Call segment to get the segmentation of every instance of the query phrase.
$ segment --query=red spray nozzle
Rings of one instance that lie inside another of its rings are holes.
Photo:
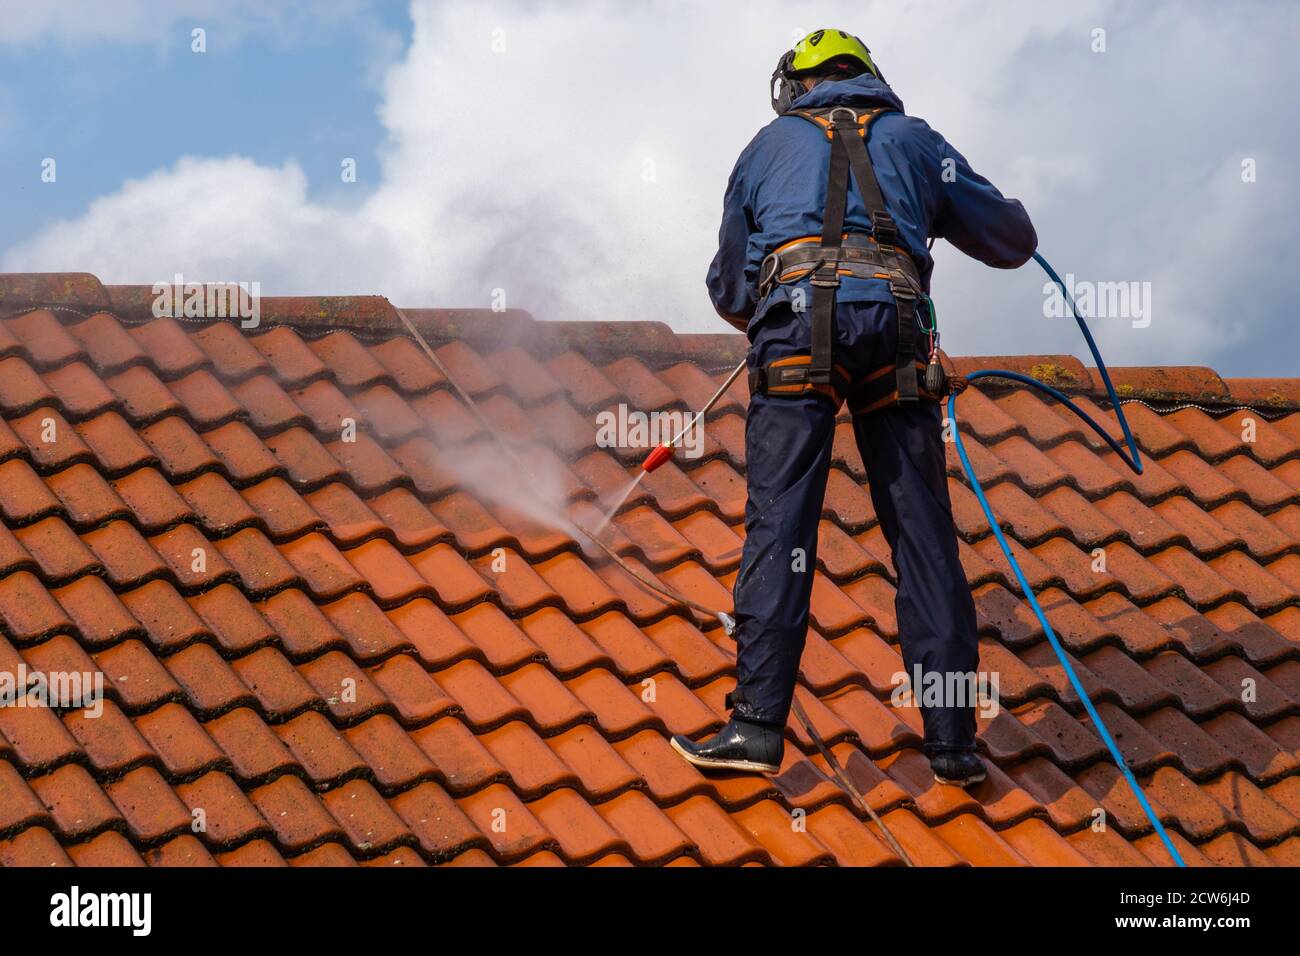
[[[672,445],[665,443],[653,449],[643,462],[641,467],[645,473],[652,472],[670,459],[674,449]]]
[[[692,430],[700,425],[708,411],[712,408],[746,368],[746,360],[742,359],[714,394],[694,416],[691,421],[677,436],[653,449],[647,456],[641,466],[644,473],[652,472],[670,459],[676,447]]]

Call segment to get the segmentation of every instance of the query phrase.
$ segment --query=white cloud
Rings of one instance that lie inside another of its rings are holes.
[[[172,168],[125,184],[117,193],[95,200],[83,217],[51,226],[5,259],[8,271],[30,271],[43,268],[36,263],[63,263],[59,268],[72,269],[70,263],[82,262],[105,282],[155,282],[179,271],[191,277],[225,281],[261,281],[264,275],[305,290],[333,286],[338,269],[350,259],[366,260],[392,254],[382,245],[393,237],[388,231],[372,227],[363,215],[314,204],[307,200],[307,182],[302,170],[292,163],[276,168],[261,166],[246,158],[200,159],[183,157]]]
[[[1227,300],[1207,275],[1227,285],[1250,268],[1250,250],[1265,239],[1290,242],[1298,194],[1281,170],[1289,137],[1258,102],[1282,109],[1297,77],[1285,36],[1286,5],[1261,5],[1249,21],[1224,20],[1214,4],[1127,4],[1102,0],[1060,8],[1040,3],[799,4],[425,2],[416,0],[411,47],[384,77],[379,115],[388,133],[378,170],[360,170],[366,198],[347,207],[315,203],[297,166],[266,167],[241,158],[187,159],[101,198],[74,221],[57,224],[6,251],[5,270],[91,270],[107,282],[147,282],[176,273],[261,281],[264,293],[382,292],[401,305],[488,305],[494,289],[541,318],[660,319],[682,330],[722,330],[703,294],[703,275],[713,253],[722,192],[736,154],[770,115],[765,89],[773,61],[797,33],[836,21],[862,33],[909,110],[928,119],[1008,194],[1022,197],[1036,221],[1044,251],[1059,268],[1093,280],[1148,279],[1156,283],[1155,322],[1145,331],[1114,323],[1097,334],[1114,362],[1203,362],[1214,347]],[[940,246],[935,287],[949,350],[969,354],[1081,350],[1074,333],[1041,317],[1041,275],[993,273]],[[1251,195],[1232,175],[1240,155],[1272,155]],[[1090,52],[1091,29],[1108,28],[1108,53]]]

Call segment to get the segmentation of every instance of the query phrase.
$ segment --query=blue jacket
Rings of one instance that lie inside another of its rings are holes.
[[[869,133],[868,150],[884,199],[928,291],[933,261],[926,248],[927,237],[944,238],[966,254],[997,268],[1016,268],[1029,259],[1037,244],[1036,233],[1020,201],[1005,198],[989,181],[973,171],[965,158],[922,120],[904,114],[902,102],[883,81],[866,74],[846,80],[822,83],[794,101],[797,108],[817,108],[840,104],[856,106],[885,105],[899,112],[886,113],[874,120]],[[802,237],[819,235],[826,198],[829,141],[821,130],[800,117],[782,116],[761,129],[739,157],[727,187],[717,253],[706,278],[710,297],[720,316],[752,336],[756,325],[772,305],[789,300],[792,290],[808,281],[778,287],[760,304],[756,283],[763,257],[781,244]],[[886,281],[845,276],[836,296],[839,302],[893,302]],[[871,226],[856,187],[850,189],[845,231],[869,234]]]

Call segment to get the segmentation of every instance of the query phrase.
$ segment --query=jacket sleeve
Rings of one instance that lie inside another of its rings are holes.
[[[719,232],[719,247],[709,269],[706,282],[711,301],[719,316],[742,332],[746,330],[749,320],[755,313],[757,303],[752,298],[746,270],[749,238],[756,229],[747,196],[747,189],[742,180],[740,162],[731,174],[724,199],[722,220]]]
[[[943,140],[941,146],[940,184],[943,198],[933,228],[934,235],[946,239],[964,253],[994,268],[1015,268],[1025,263],[1037,248],[1036,232],[1024,207],[1018,200],[1006,198],[994,185],[973,170],[963,155]]]

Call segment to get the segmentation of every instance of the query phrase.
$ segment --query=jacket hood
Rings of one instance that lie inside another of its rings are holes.
[[[887,84],[870,73],[865,73],[848,79],[821,83],[793,101],[793,108],[820,108],[837,105],[861,106],[885,105],[904,113],[903,103]]]

